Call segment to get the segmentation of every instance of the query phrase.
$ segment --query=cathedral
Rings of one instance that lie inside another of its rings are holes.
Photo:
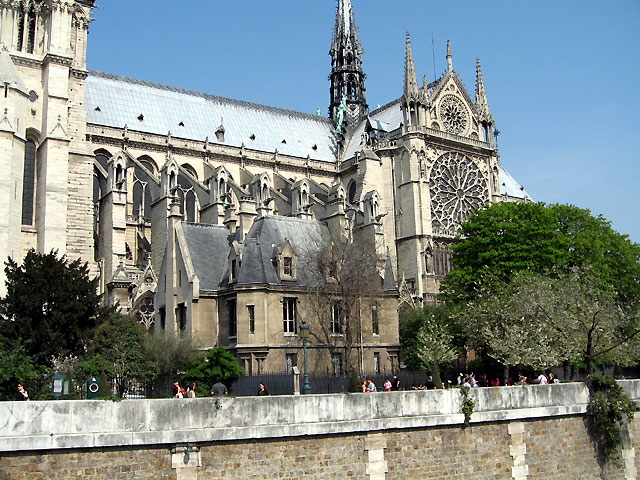
[[[401,302],[433,302],[441,280],[450,269],[449,244],[468,215],[489,202],[530,200],[526,193],[501,165],[495,141],[495,129],[479,61],[476,66],[475,95],[473,99],[454,69],[450,43],[447,47],[447,69],[440,78],[418,80],[408,32],[406,44],[403,92],[389,92],[390,102],[372,111],[367,104],[363,52],[350,0],[338,0],[331,55],[328,118],[86,70],[87,35],[95,0],[0,0],[0,84],[4,91],[0,113],[0,165],[6,176],[0,178],[0,257],[21,260],[28,249],[59,252],[86,261],[99,280],[104,300],[137,318],[148,329],[194,338],[204,347],[223,345],[235,354],[248,373],[292,371],[301,356],[303,340],[308,343],[311,371],[338,375],[356,368],[361,372],[393,371],[398,368],[398,309]]]

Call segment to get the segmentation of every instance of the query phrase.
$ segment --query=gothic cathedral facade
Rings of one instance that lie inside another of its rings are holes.
[[[249,372],[292,370],[301,348],[300,323],[309,325],[312,365],[318,370],[337,374],[357,366],[360,372],[391,371],[398,367],[398,298],[431,302],[450,267],[448,247],[466,216],[489,202],[530,200],[526,193],[501,165],[494,137],[495,126],[478,60],[475,99],[469,94],[454,69],[450,44],[447,49],[447,71],[439,78],[418,83],[410,39],[407,33],[403,93],[375,111],[367,105],[362,49],[350,0],[339,0],[332,43],[328,118],[86,70],[86,43],[94,0],[0,0],[0,87],[4,88],[0,110],[0,198],[0,257],[20,260],[28,249],[59,252],[85,261],[99,278],[104,300],[137,317],[145,327],[198,338],[203,346],[224,345],[234,352]],[[367,280],[348,267],[349,260],[362,266]]]

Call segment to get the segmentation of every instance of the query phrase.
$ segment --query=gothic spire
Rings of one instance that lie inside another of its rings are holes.
[[[447,57],[446,55],[447,63],[447,67],[448,71],[449,71],[453,70],[452,59],[452,50],[451,43],[448,39],[447,42]]]
[[[412,51],[410,35],[408,31],[406,33],[406,44],[405,67],[404,90],[404,94],[407,96],[414,96],[418,94],[418,87],[417,76]]]
[[[476,58],[476,84],[475,99],[477,111],[481,121],[492,122],[492,119],[490,111],[481,68],[480,59]]]
[[[356,123],[368,110],[368,106],[366,102],[365,76],[362,66],[362,56],[363,52],[358,33],[350,0],[338,0],[336,18],[330,54],[332,58],[332,70],[330,76],[330,99],[329,114],[332,119],[340,124],[341,130],[344,122],[348,126]]]

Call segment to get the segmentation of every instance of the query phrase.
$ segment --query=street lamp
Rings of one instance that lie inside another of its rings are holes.
[[[304,369],[303,394],[311,394],[311,387],[309,381],[308,369],[307,352],[307,343],[310,332],[309,329],[309,325],[304,321],[300,324],[299,329],[300,337],[302,338],[304,355]]]

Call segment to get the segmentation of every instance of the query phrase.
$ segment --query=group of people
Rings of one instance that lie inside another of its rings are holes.
[[[192,382],[187,388],[186,390],[180,386],[178,381],[174,381],[173,386],[173,398],[196,398],[196,394],[195,392],[196,386],[196,382]]]
[[[383,385],[383,391],[397,391],[401,389],[400,385],[400,381],[398,377],[394,375],[393,380],[386,379]],[[376,392],[377,389],[375,384],[370,377],[362,379],[361,388],[361,392]]]
[[[457,380],[458,385],[462,386],[466,385],[472,388],[493,386],[495,387],[503,385],[497,376],[489,380],[486,374],[481,375],[477,380],[472,372],[466,374],[460,373]],[[522,374],[522,372],[518,372],[518,381],[515,383],[511,377],[503,384],[506,386],[535,384],[542,385],[560,383],[560,381],[552,371],[547,374],[541,372],[531,381],[529,381],[528,377]]]
[[[179,382],[175,381],[173,384],[173,398],[196,398],[196,382],[192,382],[186,390],[179,386]],[[222,381],[222,377],[218,376],[215,383],[211,386],[210,393],[211,396],[223,396],[228,395],[228,390],[226,386]],[[257,394],[259,396],[267,396],[269,395],[266,384],[260,382]]]

